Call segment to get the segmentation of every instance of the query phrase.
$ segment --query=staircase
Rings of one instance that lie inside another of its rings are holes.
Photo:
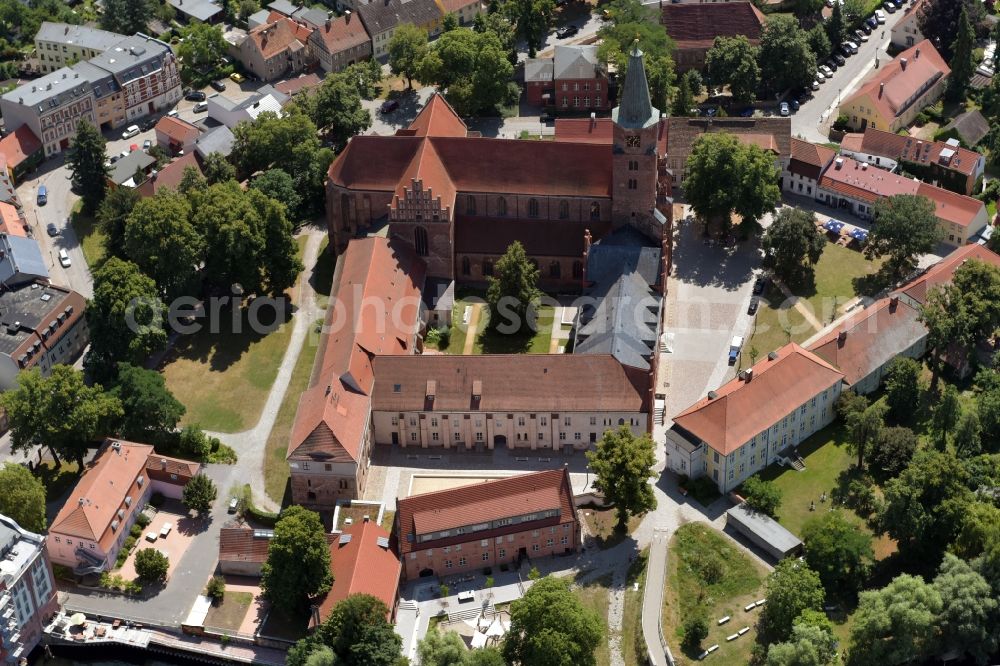
[[[468,620],[475,620],[482,616],[489,617],[493,617],[496,613],[495,609],[491,601],[485,608],[481,607],[474,607],[457,611],[453,613],[448,613],[448,617],[449,623]]]
[[[398,610],[407,610],[418,611],[418,606],[414,601],[410,600],[401,600],[398,606]]]

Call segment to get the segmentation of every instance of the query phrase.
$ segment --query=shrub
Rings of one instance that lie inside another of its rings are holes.
[[[683,624],[683,642],[684,646],[690,649],[695,650],[699,649],[703,640],[708,636],[709,627],[707,618],[701,614],[690,616]]]
[[[169,567],[169,560],[164,554],[152,548],[145,548],[137,553],[135,560],[135,570],[140,580],[147,581],[151,581],[156,582],[165,580]]]
[[[438,345],[439,349],[443,350],[448,348],[450,343],[450,336],[451,332],[450,328],[444,327],[438,329],[439,333],[438,338],[439,338]]]
[[[756,475],[748,479],[743,485],[742,494],[745,499],[747,507],[755,511],[774,517],[781,500],[781,492],[772,482],[762,480]]]
[[[208,583],[206,587],[206,595],[218,603],[224,599],[225,591],[225,581],[223,577],[219,576],[214,576]]]
[[[697,573],[700,579],[707,585],[711,585],[717,583],[722,580],[724,573],[724,566],[719,558],[712,556],[700,560],[694,564]]]
[[[144,513],[140,513],[137,517],[136,521],[136,525],[140,526],[140,531],[148,527],[152,520]]]
[[[850,120],[846,114],[840,114],[833,123],[832,128],[837,131],[844,131],[848,129]]]
[[[128,536],[124,542],[122,550],[129,554],[133,548],[134,548],[138,538],[132,536]]]
[[[134,580],[125,582],[122,589],[128,594],[135,595],[139,595],[142,591],[142,586],[138,580]]]
[[[235,464],[238,459],[236,452],[230,447],[220,442],[217,438],[213,438],[213,446],[212,453],[207,457],[207,462],[213,464]]]
[[[143,527],[138,524],[138,522],[130,528],[130,536],[136,539],[140,538],[142,534]]]

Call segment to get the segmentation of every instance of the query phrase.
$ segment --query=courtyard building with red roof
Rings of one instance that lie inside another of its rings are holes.
[[[319,625],[329,616],[336,604],[355,594],[368,594],[381,600],[389,610],[386,620],[393,621],[398,603],[398,590],[401,573],[401,564],[391,534],[376,523],[366,518],[360,522],[348,525],[330,535],[329,539],[330,557],[330,567],[334,577],[331,589],[317,605],[313,607],[311,626]]]
[[[793,342],[769,354],[734,379],[675,416],[666,438],[667,469],[695,478],[707,475],[722,493],[730,492],[748,478],[778,460],[792,456],[794,448],[810,436],[833,421],[836,415],[835,404],[842,391],[844,373],[824,359]]]
[[[404,581],[429,576],[445,576],[507,565],[517,567],[526,559],[568,554],[579,550],[581,540],[579,524],[568,470],[558,469],[525,474],[402,498],[397,501],[395,533],[398,540]]]
[[[673,57],[679,74],[691,69],[702,69],[705,65],[706,55],[717,37],[745,36],[753,46],[759,46],[761,34],[766,20],[765,16],[751,1],[742,2],[660,3],[660,22],[675,45]]]
[[[249,71],[263,81],[271,81],[297,74],[305,69],[312,61],[311,52],[307,45],[314,29],[303,22],[272,12],[267,23],[253,28],[229,44],[229,52],[235,58]]]
[[[308,38],[308,46],[323,72],[333,72],[340,71],[350,65],[368,60],[372,57],[372,44],[371,39],[360,18],[355,12],[347,11],[343,16],[337,17],[328,16],[324,24],[316,28]]]
[[[921,111],[941,97],[946,87],[951,70],[929,40],[923,40],[883,65],[851,95],[841,102],[838,113],[847,117],[849,126],[856,131],[873,128],[894,133],[911,125]]]
[[[901,169],[947,189],[966,195],[974,194],[977,183],[985,172],[985,155],[962,147],[956,138],[945,141],[929,141],[875,129],[869,128],[860,134],[854,133],[846,135],[841,143],[840,154],[890,170]]]
[[[608,111],[612,105],[607,68],[598,58],[598,47],[594,45],[556,45],[553,57],[528,59],[525,63],[525,90],[528,103],[537,106],[554,107],[557,113],[577,114],[594,111]]]
[[[867,220],[872,218],[876,202],[882,198],[900,195],[917,195],[925,197],[934,205],[941,232],[942,242],[955,247],[960,247],[982,231],[989,223],[989,217],[983,202],[900,174],[891,172],[848,157],[837,157],[821,176],[815,199],[828,205],[837,210],[842,210]]]
[[[68,567],[78,576],[101,573],[112,568],[132,526],[154,492],[179,498],[180,489],[201,468],[198,463],[167,458],[156,453],[151,445],[109,439],[85,470],[60,511],[50,525],[46,547],[52,562]]]
[[[788,164],[782,175],[782,189],[787,193],[815,198],[819,181],[822,174],[835,158],[837,154],[833,149],[796,138],[790,138],[791,153]]]

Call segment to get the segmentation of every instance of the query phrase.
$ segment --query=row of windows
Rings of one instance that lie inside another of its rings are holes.
[[[565,92],[569,90],[569,84],[564,81],[561,85],[562,92]],[[590,82],[583,82],[583,91],[588,92],[590,89]],[[579,91],[581,86],[578,82],[572,84],[573,92]],[[599,82],[595,82],[595,91],[602,91],[602,84]]]
[[[467,558],[464,556],[458,558],[457,563],[459,567],[463,567],[467,565]],[[498,559],[504,559],[507,555],[507,550],[501,547],[498,551]],[[550,548],[554,546],[555,542],[554,538],[546,538],[545,547]],[[483,551],[481,554],[481,561],[489,561],[490,557],[489,551]],[[444,563],[445,568],[453,568],[455,561],[451,559],[446,559]],[[562,536],[560,539],[560,545],[568,545],[569,541],[568,536]],[[542,545],[538,543],[534,543],[531,547],[532,552],[538,552]],[[425,551],[425,557],[431,557],[433,554],[433,548]],[[417,552],[411,552],[410,559],[417,559]],[[443,552],[448,552],[447,547]]]
[[[565,200],[560,200],[558,210],[558,219],[568,219],[570,215],[569,201]],[[528,216],[534,218],[539,216],[540,207],[537,199],[531,198],[528,202]],[[506,198],[502,196],[497,199],[497,215],[502,216],[508,216],[508,208]],[[469,196],[466,200],[466,215],[477,215],[477,205],[475,197]],[[590,220],[600,220],[600,204],[592,201],[590,209]]]
[[[520,427],[526,427],[527,419],[523,416],[517,416],[517,425]],[[539,416],[539,426],[548,427],[548,416]],[[417,427],[417,416],[410,416],[408,420],[410,427]],[[589,416],[589,426],[598,426],[598,417],[594,416]],[[562,423],[567,427],[572,426],[572,416],[565,416]],[[435,428],[439,427],[439,421],[438,417],[430,417],[431,427]],[[608,426],[614,425],[612,418],[603,418],[601,425]],[[399,416],[391,416],[391,423],[394,427],[399,425]],[[639,425],[638,419],[634,417],[629,417],[629,425],[634,426]],[[483,426],[483,421],[480,417],[474,420],[475,427],[480,428]],[[624,417],[617,419],[617,425],[621,426],[626,424]],[[502,416],[498,413],[494,418],[498,421],[503,420]],[[459,421],[455,418],[456,428]],[[401,391],[401,385],[393,385],[398,386]]]
[[[578,96],[574,96],[572,106],[575,108],[581,108],[581,98]],[[583,98],[583,107],[588,109],[591,105],[591,98],[588,96]],[[594,98],[594,106],[599,108],[602,104],[602,99],[599,95]],[[563,108],[569,108],[569,97],[563,96],[562,103]]]

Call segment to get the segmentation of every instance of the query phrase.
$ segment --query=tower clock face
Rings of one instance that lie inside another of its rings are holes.
[[[636,148],[640,147],[640,137],[637,135],[628,135],[625,142],[627,147],[632,148]]]

